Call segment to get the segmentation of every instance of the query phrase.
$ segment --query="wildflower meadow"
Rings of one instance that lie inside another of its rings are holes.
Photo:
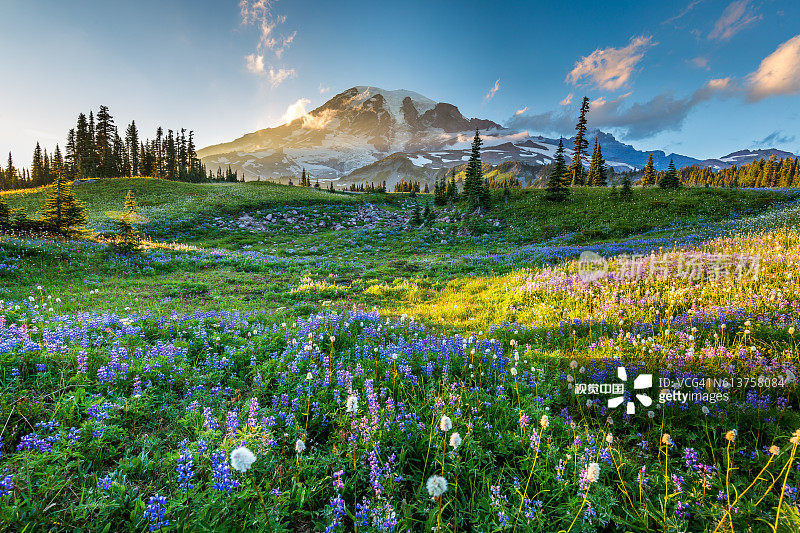
[[[330,193],[308,191],[310,205],[290,197],[240,209],[262,219],[279,210],[349,221],[369,204],[386,212],[381,220],[334,229],[328,222],[313,236],[302,222],[248,227],[233,208],[175,230],[175,239],[148,237],[137,253],[111,251],[102,237],[103,218],[86,199],[98,237],[76,240],[10,235],[0,239],[0,329],[2,437],[0,444],[0,522],[14,531],[545,531],[549,532],[662,531],[796,531],[800,526],[798,505],[800,422],[797,391],[800,288],[796,267],[800,249],[796,196],[764,193],[769,202],[739,213],[720,202],[721,215],[684,225],[669,220],[655,231],[610,240],[577,236],[564,225],[561,239],[548,238],[529,248],[513,244],[526,234],[525,215],[505,218],[497,232],[461,233],[456,206],[438,211],[433,222],[417,229],[398,229],[392,220],[410,215],[414,201],[405,195],[328,200]],[[143,207],[143,234],[164,235],[177,219]],[[523,193],[510,199],[509,213],[537,201]],[[734,201],[745,204],[763,193],[742,191]],[[586,263],[587,250],[602,260]],[[384,238],[362,240],[365,231]]]

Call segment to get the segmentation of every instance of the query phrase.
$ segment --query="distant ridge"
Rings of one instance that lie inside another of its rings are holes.
[[[313,178],[325,181],[340,180],[345,185],[374,174],[376,183],[378,174],[386,176],[388,187],[396,179],[432,180],[442,170],[463,164],[469,157],[469,145],[475,129],[479,129],[484,140],[483,161],[493,164],[515,161],[529,165],[544,165],[552,163],[558,140],[506,128],[491,120],[464,117],[455,105],[432,100],[416,92],[405,90],[387,90],[371,86],[355,86],[340,93],[309,113],[286,124],[249,133],[232,141],[207,147],[198,151],[198,155],[209,169],[232,167],[248,180],[297,177],[304,168]],[[679,154],[657,151],[642,151],[619,141],[610,133],[592,129],[589,133],[590,146],[598,138],[608,165],[619,171],[643,168],[651,154],[657,169],[664,170],[672,159],[678,168],[694,165],[719,169],[744,164],[763,157],[795,157],[790,153],[771,148],[760,150],[741,150],[719,158],[701,160]]]

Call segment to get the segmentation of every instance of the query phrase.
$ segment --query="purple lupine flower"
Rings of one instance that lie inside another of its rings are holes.
[[[113,482],[110,475],[108,475],[103,478],[98,479],[97,488],[105,490],[110,490]]]
[[[216,490],[232,492],[234,488],[239,487],[239,482],[232,479],[231,476],[231,470],[226,456],[226,452],[222,450],[218,450],[212,454],[212,469],[215,481],[213,486]]]
[[[213,415],[210,407],[206,407],[203,411],[204,421],[203,427],[215,430],[219,429],[219,423],[217,419]]]
[[[149,499],[143,515],[149,522],[149,530],[152,532],[160,529],[169,525],[169,521],[165,519],[167,501],[163,496],[160,496],[156,493],[155,495],[150,497]]]
[[[1,478],[0,479],[0,497],[7,495],[12,493],[15,487],[13,481],[13,474],[8,474]],[[4,469],[4,473],[8,473],[8,469]]]
[[[176,470],[178,476],[177,480],[180,488],[183,493],[185,493],[193,488],[194,486],[191,482],[195,474],[193,467],[193,456],[188,453],[184,453],[180,456]]]

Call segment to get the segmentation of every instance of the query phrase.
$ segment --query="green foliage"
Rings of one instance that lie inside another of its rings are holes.
[[[0,229],[7,229],[10,225],[11,210],[8,205],[1,196],[0,199]]]
[[[605,187],[607,184],[607,172],[604,159],[603,158],[600,145],[596,138],[589,171],[589,185],[597,187]]]
[[[464,195],[470,210],[489,207],[490,199],[487,185],[484,182],[480,151],[482,142],[477,129],[472,143],[471,154],[467,165],[464,183]]]
[[[85,208],[73,195],[71,184],[64,179],[63,173],[59,173],[54,184],[50,187],[50,193],[41,211],[40,217],[44,225],[52,232],[65,235],[72,235],[80,232],[87,222]]]
[[[134,225],[145,222],[137,213],[137,206],[136,201],[131,190],[129,190],[125,198],[123,211],[115,217],[116,233],[112,241],[112,245],[119,253],[130,253],[138,249],[142,239]]]
[[[656,184],[656,171],[655,171],[652,153],[649,155],[647,163],[645,167],[642,181],[642,185],[647,186]]]
[[[633,191],[631,185],[630,176],[626,173],[623,178],[622,187],[620,193],[620,199],[627,202],[633,200]]]
[[[564,201],[568,197],[570,192],[567,186],[567,169],[565,161],[563,142],[563,136],[559,142],[554,164],[552,168],[547,187],[546,189],[547,193],[545,197],[548,201],[560,202]]]
[[[661,176],[659,184],[660,187],[666,189],[675,189],[679,188],[680,184],[678,174],[671,158],[667,171]]]
[[[587,128],[587,117],[590,107],[590,102],[588,97],[584,96],[582,102],[577,123],[575,127],[576,133],[574,140],[573,159],[569,169],[569,174],[571,178],[571,186],[581,186],[585,184],[585,172],[583,166],[583,156],[586,152],[588,148],[588,142],[585,137]]]

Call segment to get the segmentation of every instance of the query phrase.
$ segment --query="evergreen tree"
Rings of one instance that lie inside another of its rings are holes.
[[[545,199],[552,201],[564,201],[570,193],[566,182],[568,178],[568,167],[567,169],[564,153],[563,136],[559,142],[554,164],[551,172],[546,190]]]
[[[574,140],[573,159],[569,169],[572,186],[581,186],[585,184],[585,173],[583,168],[582,159],[588,148],[588,142],[585,138],[587,127],[587,116],[590,107],[589,98],[584,96],[581,106],[578,122],[575,127],[576,133]]]
[[[644,176],[643,174],[642,184],[646,186],[655,185],[656,181],[656,174],[654,166],[653,157],[652,153],[649,155],[647,163],[644,170]]]
[[[16,179],[16,175],[17,171],[14,166],[11,152],[9,152],[5,174],[5,178],[2,189],[7,190],[11,190],[12,186]]]
[[[605,187],[607,184],[605,162],[603,158],[600,145],[597,139],[595,139],[594,149],[591,160],[591,163],[589,171],[589,185],[597,187]]]
[[[113,145],[115,130],[113,119],[107,106],[101,105],[96,116],[95,135],[95,149],[97,160],[99,175],[106,177],[110,177],[115,175],[115,164],[113,158]]]
[[[126,138],[125,138],[127,153],[129,158],[130,172],[132,176],[140,176],[140,145],[138,132],[135,121],[131,121],[126,130]]]
[[[631,186],[631,182],[629,173],[625,173],[623,179],[622,187],[620,193],[620,199],[623,201],[631,201],[633,197],[633,191]]]
[[[33,154],[31,169],[31,175],[33,182],[36,186],[40,186],[44,184],[44,170],[42,149],[37,141]]]
[[[55,180],[41,213],[42,223],[51,231],[61,234],[68,235],[78,232],[86,223],[85,209],[77,200],[72,192],[71,185],[64,178],[63,171],[55,175]]]
[[[678,175],[674,164],[671,158],[667,171],[662,175],[659,186],[666,189],[676,189],[680,186]]]
[[[134,225],[142,221],[137,213],[137,204],[132,192],[129,190],[125,198],[123,211],[115,217],[115,224],[117,227],[117,233],[112,244],[119,251],[123,253],[129,253],[137,249],[141,243],[141,239],[139,234]]]
[[[77,149],[75,128],[73,128],[68,131],[67,141],[65,145],[65,172],[67,179],[73,180],[76,179],[77,165]]]
[[[8,229],[10,220],[10,210],[8,204],[4,200],[2,196],[0,196],[0,230]],[[2,168],[0,168],[0,173],[2,173]]]
[[[422,220],[419,207],[419,204],[415,202],[414,207],[410,221],[409,221],[411,225],[418,226],[422,224]]]
[[[480,151],[482,142],[477,129],[473,140],[470,158],[467,165],[464,183],[464,194],[471,210],[483,207],[488,207],[489,201],[488,190],[484,182]]]

